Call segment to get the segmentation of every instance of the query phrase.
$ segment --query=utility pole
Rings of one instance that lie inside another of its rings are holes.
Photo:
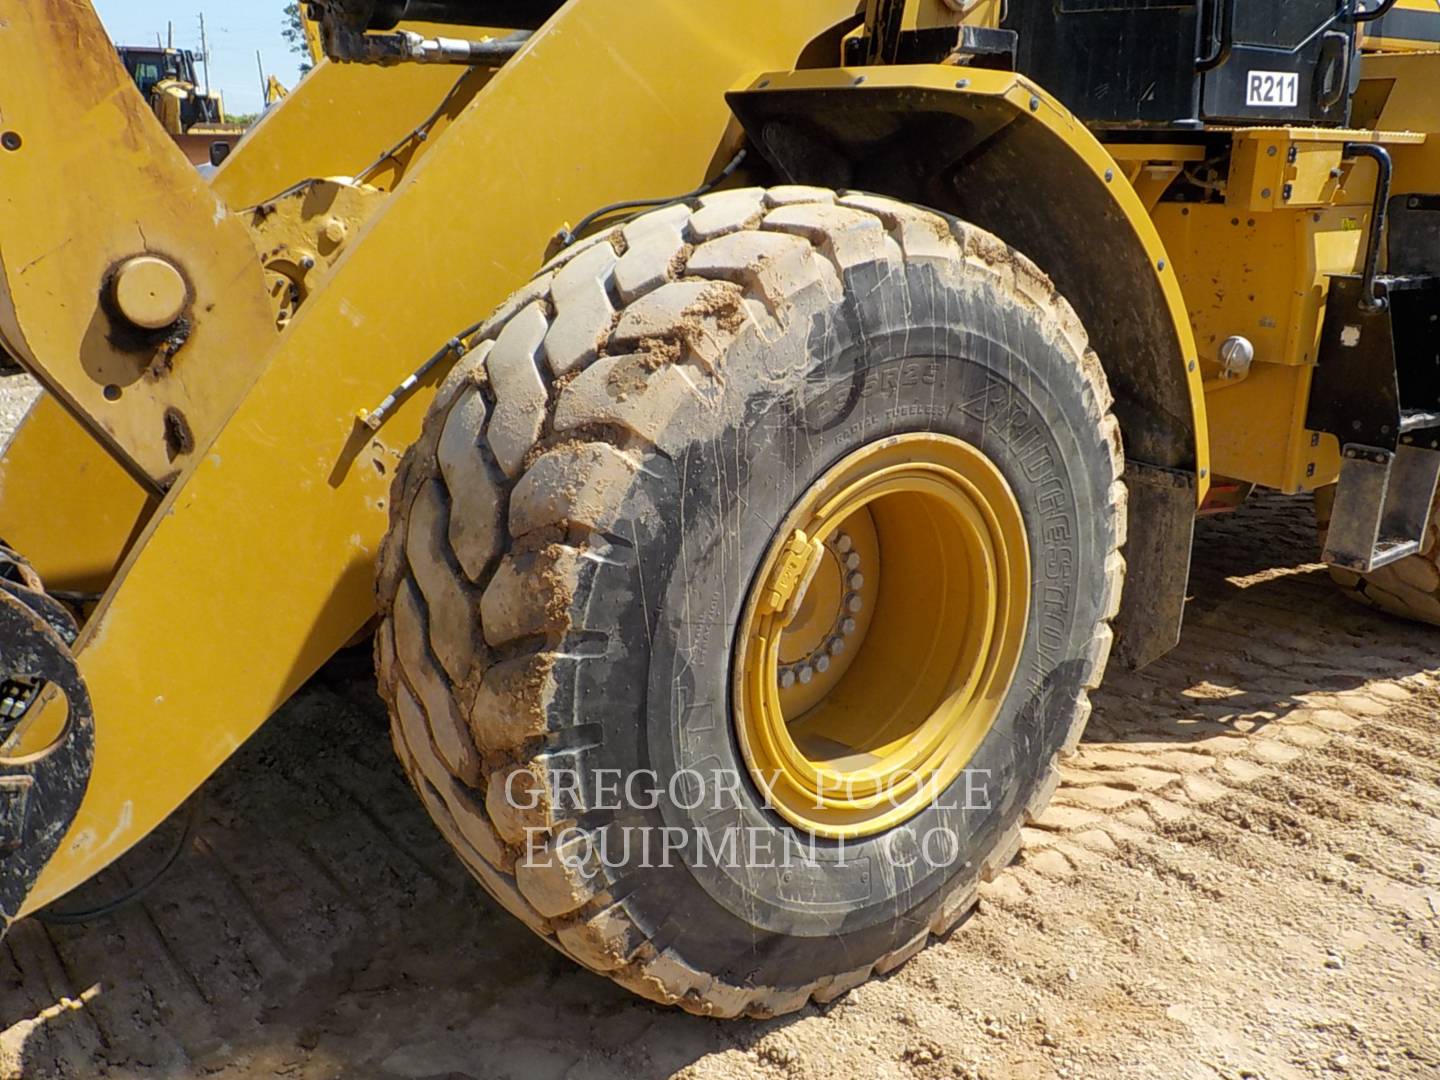
[[[205,92],[206,97],[210,96],[210,88],[208,66],[208,42],[206,34],[205,19],[203,12],[199,16],[201,43],[201,57],[204,74]]]

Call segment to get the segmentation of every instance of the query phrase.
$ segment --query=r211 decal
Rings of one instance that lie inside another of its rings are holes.
[[[1298,108],[1299,75],[1295,73],[1250,71],[1247,78],[1246,104],[1250,107],[1273,108]]]

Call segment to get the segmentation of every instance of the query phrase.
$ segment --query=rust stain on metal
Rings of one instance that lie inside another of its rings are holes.
[[[171,406],[164,412],[164,441],[169,458],[172,462],[179,457],[191,453],[194,448],[194,438],[187,419],[178,408]]]

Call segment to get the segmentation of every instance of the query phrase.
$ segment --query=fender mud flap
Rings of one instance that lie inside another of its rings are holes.
[[[1124,477],[1128,490],[1130,528],[1125,551],[1128,579],[1147,583],[1143,590],[1126,590],[1115,622],[1115,657],[1125,668],[1138,669],[1160,658],[1178,643],[1186,601],[1196,507],[1196,478],[1192,471],[1171,469],[1127,459]]]
[[[63,606],[43,592],[16,581],[0,579],[0,677],[33,682],[35,700],[58,691],[66,697],[67,713],[63,728],[45,748],[13,757],[13,738],[0,747],[0,938],[11,927],[39,875],[56,850],[76,816],[88,786],[94,759],[94,721],[88,692],[67,642],[75,636],[75,623]]]

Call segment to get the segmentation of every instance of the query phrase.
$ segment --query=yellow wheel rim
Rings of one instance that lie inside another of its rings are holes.
[[[978,448],[946,435],[912,434],[885,439],[852,453],[818,481],[786,518],[757,574],[740,627],[734,681],[735,721],[743,756],[757,785],[785,820],[820,837],[847,839],[878,833],[914,817],[959,778],[992,725],[1014,677],[1025,635],[1030,589],[1030,558],[1021,510],[1005,478]]]

